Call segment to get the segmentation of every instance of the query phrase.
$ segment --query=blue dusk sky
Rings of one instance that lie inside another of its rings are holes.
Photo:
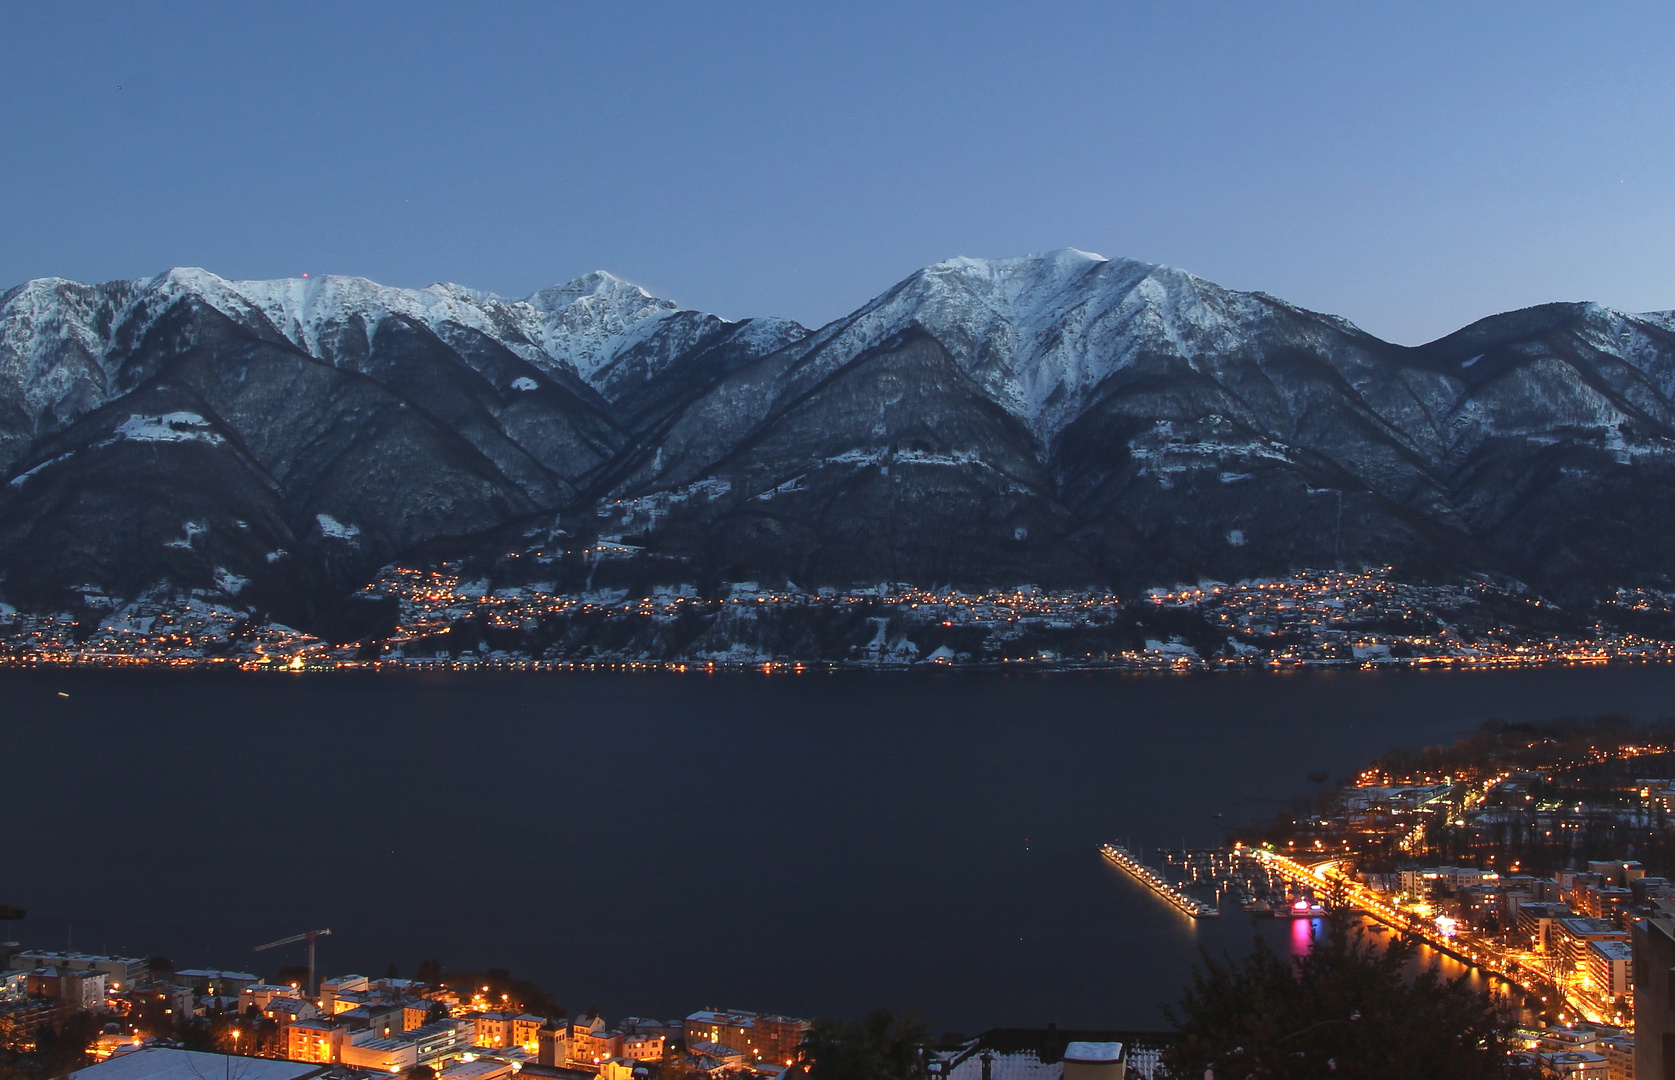
[[[1347,317],[1388,339],[1414,344],[1496,311],[1548,301],[1591,299],[1629,310],[1675,309],[1675,4],[1667,3],[761,3],[336,3],[10,4],[1,15],[0,288],[40,275],[102,281],[195,264],[232,278],[346,273],[411,287],[445,279],[511,296],[604,268],[683,304],[734,317],[777,313],[814,326],[849,311],[918,267],[953,255],[1006,256],[1069,246],[1174,265],[1234,288],[1262,290]]]

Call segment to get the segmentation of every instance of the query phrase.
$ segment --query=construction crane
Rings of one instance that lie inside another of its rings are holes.
[[[316,951],[315,941],[317,937],[331,935],[330,929],[305,932],[259,946],[253,951],[262,951],[306,940],[308,947],[308,985],[306,989],[307,996],[312,999],[316,992]]]

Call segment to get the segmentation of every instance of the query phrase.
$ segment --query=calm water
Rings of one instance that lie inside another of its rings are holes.
[[[1159,1027],[1159,1004],[1174,999],[1199,947],[1242,949],[1252,925],[1240,916],[1194,925],[1103,864],[1096,846],[1111,837],[1142,845],[1215,842],[1224,824],[1264,820],[1308,789],[1312,770],[1345,776],[1388,747],[1448,740],[1490,717],[1527,718],[1618,710],[1646,717],[1675,713],[1675,667],[1479,673],[1410,672],[1157,676],[844,675],[807,677],[555,675],[322,676],[0,672],[1,901],[30,908],[30,919],[4,929],[29,945],[168,955],[178,964],[269,971],[302,955],[253,954],[252,946],[306,929],[332,927],[320,950],[326,972],[411,970],[426,956],[457,968],[503,966],[543,984],[571,1009],[676,1016],[707,1005],[850,1016],[878,1004],[919,1008],[941,1028],[970,1031],[994,1024]],[[1269,922],[1266,932],[1286,943],[1300,928]]]

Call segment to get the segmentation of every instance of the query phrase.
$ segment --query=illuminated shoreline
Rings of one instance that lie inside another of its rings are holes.
[[[301,662],[266,658],[39,654],[0,657],[0,669],[149,668],[231,670],[251,672],[540,672],[544,673],[611,672],[697,674],[732,673],[790,674],[933,671],[978,673],[1015,672],[1035,674],[1094,672],[1169,675],[1313,671],[1513,670],[1665,664],[1675,662],[1674,650],[1668,655],[1578,655],[1475,658],[1424,657],[1374,661],[1294,660],[1262,662],[1204,661],[1164,663],[1110,659],[1078,660],[1040,660],[926,661],[907,663],[820,660],[802,661],[669,661],[496,659],[492,660],[432,660],[388,659],[368,661],[309,658]]]

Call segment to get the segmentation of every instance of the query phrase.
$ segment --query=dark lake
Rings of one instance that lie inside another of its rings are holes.
[[[1214,843],[1225,824],[1265,820],[1310,788],[1309,772],[1347,776],[1389,747],[1447,741],[1484,721],[1623,711],[1646,718],[1675,713],[1675,666],[1491,672],[1329,672],[1182,676],[909,674],[802,675],[287,675],[18,671],[0,673],[1,902],[29,908],[29,919],[0,928],[30,946],[168,956],[178,965],[266,971],[301,961],[301,949],[254,954],[253,945],[322,926],[321,969],[378,975],[435,956],[451,969],[498,966],[541,983],[571,1009],[675,1017],[703,1007],[739,1007],[805,1015],[856,1015],[875,1005],[919,1008],[940,1031],[1011,1025],[1158,1027],[1200,947],[1242,949],[1253,931],[1243,916],[1194,924],[1140,890],[1099,859],[1097,845],[1114,837],[1145,846]],[[1269,921],[1277,941],[1297,931]]]

